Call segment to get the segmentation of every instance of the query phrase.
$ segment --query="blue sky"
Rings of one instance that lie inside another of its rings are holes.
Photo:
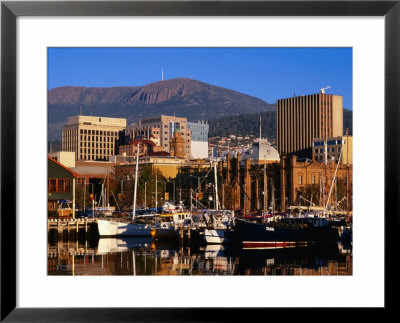
[[[326,93],[342,95],[344,108],[352,109],[352,48],[347,48],[48,48],[48,89],[67,85],[91,87],[140,86],[161,80],[161,70],[164,69],[164,80],[179,77],[191,78],[207,83],[227,88],[262,99],[273,104],[277,99],[301,95],[319,93],[319,89],[328,86],[332,87]]]

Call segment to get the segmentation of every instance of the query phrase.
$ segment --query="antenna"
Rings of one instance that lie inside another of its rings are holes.
[[[163,69],[162,67],[161,80],[162,82],[163,80]]]
[[[329,86],[324,87],[326,88],[321,88],[320,91],[321,94],[325,94],[325,90],[332,88]]]

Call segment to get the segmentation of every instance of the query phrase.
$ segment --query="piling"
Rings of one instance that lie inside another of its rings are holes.
[[[184,232],[183,228],[184,230],[183,226],[180,226],[179,231],[180,240],[183,241],[184,236]]]

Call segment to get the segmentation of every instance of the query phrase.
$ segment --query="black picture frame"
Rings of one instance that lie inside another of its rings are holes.
[[[389,248],[391,239],[398,236],[399,230],[399,148],[400,58],[400,1],[274,1],[263,0],[259,1],[80,1],[67,2],[53,1],[2,1],[1,6],[1,321],[10,322],[81,322],[90,321],[105,322],[150,321],[161,322],[172,321],[237,321],[244,313],[249,314],[249,308],[111,308],[16,308],[17,293],[16,288],[16,189],[16,138],[17,132],[16,115],[16,19],[20,16],[384,16],[385,20],[385,156],[385,185],[385,305],[384,310],[390,310],[395,306],[391,295],[398,283],[398,275],[394,275],[395,265],[390,265]],[[250,314],[253,319],[259,315],[264,315],[266,309],[254,308]],[[382,212],[381,206],[370,212]]]

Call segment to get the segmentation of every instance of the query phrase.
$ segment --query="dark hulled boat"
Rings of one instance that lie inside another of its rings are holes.
[[[250,221],[242,219],[237,219],[235,230],[235,235],[238,240],[242,242],[243,248],[281,248],[301,246],[319,242],[338,240],[339,236],[338,229],[331,226],[326,218],[308,217],[290,217],[284,218],[277,221],[272,221],[265,223]]]

